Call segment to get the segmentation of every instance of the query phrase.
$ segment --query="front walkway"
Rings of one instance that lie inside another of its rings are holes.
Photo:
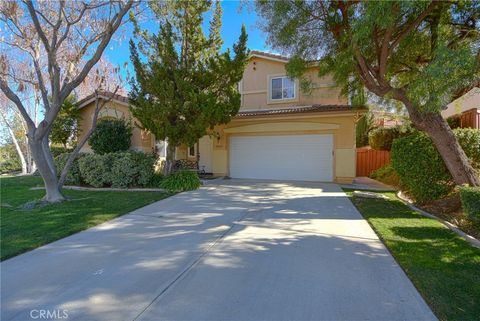
[[[30,320],[32,310],[59,310],[68,314],[68,320],[383,320],[436,320],[433,315],[411,283],[369,226],[336,184],[264,182],[233,180],[220,180],[196,191],[180,194],[150,205],[122,217],[24,254],[1,263],[2,320]]]

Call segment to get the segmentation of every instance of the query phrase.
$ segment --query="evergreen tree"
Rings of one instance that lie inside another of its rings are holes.
[[[132,114],[140,121],[139,125],[153,133],[157,139],[168,140],[166,173],[171,170],[175,148],[183,143],[190,147],[217,125],[227,123],[239,110],[241,100],[237,85],[242,78],[247,61],[248,52],[246,47],[247,35],[243,26],[238,42],[233,46],[233,59],[229,50],[221,53],[222,40],[220,36],[221,20],[222,13],[220,3],[216,2],[214,15],[211,21],[208,36],[201,30],[205,13],[212,10],[212,1],[169,1],[149,4],[160,24],[159,34],[151,34],[136,27],[136,32],[139,40],[138,47],[131,39],[130,43],[131,57],[135,70],[136,79],[132,79],[130,97]],[[141,56],[145,57],[146,62],[142,61]]]

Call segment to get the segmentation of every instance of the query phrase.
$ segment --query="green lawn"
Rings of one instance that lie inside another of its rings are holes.
[[[444,320],[472,321],[480,319],[480,249],[473,247],[436,220],[424,217],[412,210],[395,198],[394,193],[382,193],[388,196],[391,200],[351,198],[354,204],[366,219],[386,245],[397,261],[405,271],[438,318]],[[351,190],[345,190],[351,197]]]
[[[57,204],[49,205],[31,210],[20,210],[19,206],[33,200],[41,198],[44,194],[44,190],[29,190],[35,186],[42,186],[42,180],[38,177],[1,177],[1,192],[0,235],[1,247],[0,259],[3,260],[16,255],[112,219],[133,210],[169,196],[170,194],[158,192],[98,192],[65,190],[64,193],[70,200]]]

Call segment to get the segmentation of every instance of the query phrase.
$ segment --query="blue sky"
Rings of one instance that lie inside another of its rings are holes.
[[[265,42],[267,36],[256,26],[259,19],[254,10],[251,4],[244,1],[221,1],[223,11],[221,35],[224,41],[223,49],[232,48],[232,46],[238,39],[242,24],[245,24],[248,36],[248,48],[252,50],[270,51]],[[112,63],[119,65],[123,68],[125,62],[129,63],[129,69],[132,74],[132,67],[130,63],[128,41],[133,35],[132,26],[128,25],[126,30],[125,39],[118,43],[112,43],[104,54]],[[158,26],[156,22],[148,22],[142,26],[148,29],[156,30]],[[208,20],[205,20],[204,30],[208,32]],[[125,76],[126,71],[122,69],[122,75]]]

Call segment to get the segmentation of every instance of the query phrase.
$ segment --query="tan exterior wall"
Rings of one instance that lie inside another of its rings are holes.
[[[446,118],[469,110],[473,108],[480,108],[480,87],[475,87],[462,96],[455,100],[451,103],[447,105],[447,109],[446,109],[441,112],[443,117]]]
[[[307,114],[291,116],[280,116],[243,120],[235,120],[225,126],[219,126],[215,129],[219,135],[219,139],[213,139],[213,171],[215,176],[223,176],[229,174],[229,161],[228,157],[229,145],[229,139],[231,136],[246,135],[290,135],[313,134],[333,134],[334,138],[334,142],[333,173],[337,182],[351,182],[355,176],[356,153],[355,140],[355,118],[358,116],[354,113],[343,114],[325,113],[321,115],[315,114]]]
[[[246,110],[275,109],[294,105],[299,106],[315,104],[334,105],[344,105],[348,103],[347,99],[341,95],[340,89],[336,87],[335,83],[331,77],[324,77],[320,78],[317,76],[318,72],[318,68],[311,68],[304,76],[309,79],[311,86],[311,90],[307,93],[301,91],[299,81],[296,81],[296,88],[295,99],[270,101],[270,83],[272,77],[281,76],[285,76],[286,74],[284,63],[270,60],[258,57],[252,57],[249,62],[245,70],[243,78],[240,84],[240,91],[242,94],[242,104],[240,110]]]
[[[143,131],[135,125],[136,119],[132,117],[132,116],[127,105],[115,101],[111,101],[106,104],[99,113],[99,120],[107,117],[120,118],[124,118],[132,121],[133,128],[131,142],[131,149],[146,152],[152,152],[152,148],[154,147],[154,137],[150,133]],[[95,104],[94,102],[80,109],[82,119],[80,123],[79,140],[83,138],[84,134],[90,130],[95,109]],[[82,152],[93,152],[87,142],[80,151]]]

